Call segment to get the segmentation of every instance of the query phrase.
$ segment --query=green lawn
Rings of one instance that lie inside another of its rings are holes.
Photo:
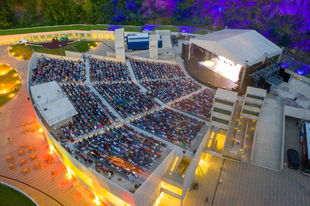
[[[34,202],[33,202],[27,197],[21,193],[5,185],[0,184],[0,205],[11,206],[35,206]]]
[[[4,93],[0,94],[0,107],[3,105],[13,97],[14,97],[18,90],[20,86],[20,81],[19,77],[17,73],[14,69],[9,69],[11,68],[7,65],[0,65],[0,93],[4,91],[5,89],[6,93]],[[3,72],[8,72],[4,74],[3,73]],[[1,197],[0,199],[1,201]]]
[[[65,51],[73,51],[75,50],[71,47],[75,47],[78,51],[79,52],[85,52],[89,50],[89,48],[88,44],[90,44],[90,47],[96,47],[96,45],[97,45],[95,41],[78,41],[60,49],[46,49],[41,47],[33,46],[25,46],[24,44],[16,45],[11,47],[10,52],[12,55],[20,58],[25,60],[29,60],[30,59],[33,52],[32,53],[32,49],[36,52],[43,53],[59,55],[61,55],[61,49],[63,54],[65,57]],[[24,54],[25,52],[25,56]]]
[[[107,30],[112,27],[113,27],[113,25],[109,26],[105,25],[73,25],[69,26],[64,25],[64,26],[45,27],[31,28],[26,28],[7,30],[0,30],[0,35],[4,35],[23,34],[29,33],[46,32],[56,31],[73,30],[83,30],[87,31],[94,30]],[[143,27],[139,26],[120,26],[120,28],[124,28],[125,31],[130,32],[141,32]],[[154,28],[156,28],[156,30],[171,30],[171,32],[179,32],[179,27],[169,26],[159,26]],[[205,34],[208,32],[207,31],[199,29],[195,29],[194,33],[201,34]],[[212,29],[212,26],[210,26],[210,29]]]
[[[157,29],[155,30],[170,30],[172,32],[179,32],[179,27],[174,27],[170,26],[172,27],[168,26],[159,26],[155,28]]]
[[[29,33],[46,32],[55,31],[74,30],[87,30],[85,31],[94,30],[107,30],[111,27],[110,26],[100,25],[78,25],[68,26],[64,25],[66,26],[45,27],[37,28],[26,28],[10,30],[2,30],[0,31],[0,35],[7,35],[20,34]]]

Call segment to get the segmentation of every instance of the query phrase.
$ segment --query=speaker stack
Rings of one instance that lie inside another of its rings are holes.
[[[284,72],[283,79],[284,82],[288,83],[288,82],[290,78],[291,74]]]
[[[257,83],[260,88],[264,88],[265,80],[265,78],[261,76],[258,82],[259,83]]]
[[[183,60],[188,59],[189,51],[189,44],[187,44],[183,43],[182,46],[182,58]]]

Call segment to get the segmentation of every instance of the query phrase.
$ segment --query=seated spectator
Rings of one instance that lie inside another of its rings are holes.
[[[158,62],[146,61],[135,59],[130,59],[131,64],[137,79],[141,80],[142,79],[161,79],[170,78],[181,77],[185,77],[185,74],[180,67],[176,64],[171,64]]]
[[[109,126],[112,122],[111,118],[117,120],[115,116],[110,112],[108,112],[106,107],[94,93],[85,85],[65,84],[61,86],[65,94],[66,94],[73,105],[78,112],[78,114],[73,117],[73,123],[70,123],[62,128],[63,133],[67,138],[71,138],[88,133],[94,130],[107,126]]]
[[[194,94],[190,97],[173,103],[170,105],[175,108],[196,116],[206,119],[209,119],[211,115],[211,110],[215,93],[215,90],[209,89],[204,89],[203,91],[198,93],[199,94]]]
[[[189,78],[180,78],[182,79],[170,80],[164,81],[166,80],[145,81],[141,82],[143,86],[149,90],[147,94],[149,96],[153,98],[157,97],[157,98],[161,100],[165,103],[172,101],[181,97],[189,94],[200,89],[200,85],[198,84],[194,81]]]
[[[195,119],[190,117],[183,114],[167,108],[163,108],[153,113],[146,114],[141,118],[131,121],[131,125],[132,124],[140,128],[149,132],[157,135],[177,145],[190,148],[192,142],[202,127],[204,123]]]
[[[131,80],[130,74],[127,66],[126,63],[110,61],[97,59],[95,58],[89,58],[90,72],[90,79],[96,81],[124,81]]]
[[[85,163],[91,159],[96,162],[96,168],[100,168],[104,174],[113,173],[116,171],[123,176],[126,177],[132,176],[137,178],[140,173],[148,168],[156,159],[160,157],[162,152],[167,145],[151,137],[139,133],[132,128],[126,125],[120,126],[122,127],[108,129],[103,133],[94,135],[77,142],[72,146],[76,149],[75,153],[79,155],[82,159],[86,159]]]
[[[37,61],[36,65],[34,69],[32,69],[32,74],[31,81],[33,86],[34,82],[35,84],[39,84],[52,81],[63,82],[63,81],[74,82],[84,82],[86,79],[85,75],[86,75],[85,65],[83,61],[78,61],[66,60],[50,58],[46,58],[42,55]]]
[[[109,84],[103,83],[99,84],[94,84],[95,89],[99,92],[114,109],[125,119],[128,115],[134,115],[148,111],[159,104],[152,100],[139,91],[141,89],[137,85],[132,82],[126,82],[124,83],[115,83]]]

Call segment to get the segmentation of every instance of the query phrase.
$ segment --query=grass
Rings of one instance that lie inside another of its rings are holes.
[[[112,25],[110,26],[106,25],[71,25],[69,26],[66,25],[62,26],[46,27],[28,28],[24,28],[8,30],[0,30],[0,35],[5,35],[24,34],[28,33],[47,32],[57,31],[74,30],[83,30],[87,31],[94,30],[107,30],[112,27],[114,26]],[[127,32],[140,32],[142,31],[142,27],[138,26],[121,26],[118,28],[123,28]],[[158,30],[171,30],[171,32],[179,32],[179,27],[169,26],[157,26],[159,27],[154,27]],[[193,32],[199,34],[206,34],[207,32],[201,29],[197,29]],[[210,26],[209,26],[211,30],[214,27]]]
[[[129,27],[124,27],[124,31],[127,32],[142,32],[142,28],[137,26],[138,27],[131,26],[127,26]]]
[[[35,206],[34,202],[33,202],[27,197],[21,193],[5,185],[0,184],[0,201],[1,199],[0,205],[11,206]]]
[[[165,26],[160,26],[156,27],[156,30],[170,30],[172,32],[179,32],[179,27]]]
[[[13,97],[14,97],[18,90],[20,86],[20,81],[19,77],[17,73],[14,69],[10,69],[11,67],[7,65],[0,65],[0,93],[4,91],[5,89],[6,93],[2,94],[0,94],[0,107],[3,105]],[[4,74],[3,73],[3,72],[8,72]]]
[[[90,44],[90,47],[96,47],[97,45],[95,41],[77,41],[79,42],[75,42],[67,46],[62,48],[63,49],[56,48],[58,49],[48,49],[40,47],[32,46],[26,46],[23,44],[16,45],[11,47],[10,52],[12,55],[21,59],[28,60],[30,59],[33,52],[32,50],[33,48],[34,52],[44,53],[48,54],[61,55],[61,49],[64,56],[65,56],[65,51],[74,51],[73,47],[75,47],[78,51],[79,52],[85,52],[89,50],[89,48],[88,44]],[[25,52],[25,56],[24,54]]]
[[[107,30],[111,27],[110,26],[100,25],[73,25],[69,26],[63,25],[65,26],[46,27],[34,28],[27,28],[8,30],[4,30],[0,31],[0,35],[4,35],[23,34],[28,33],[47,32],[55,31],[74,30],[84,30],[88,31],[93,30]]]

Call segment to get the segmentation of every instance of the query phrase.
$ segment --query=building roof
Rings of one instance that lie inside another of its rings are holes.
[[[30,87],[31,93],[35,103],[41,114],[43,115],[50,127],[64,120],[77,114],[78,113],[70,101],[65,94],[63,94],[61,87],[54,81]]]
[[[264,60],[266,52],[268,58],[278,55],[283,51],[276,45],[254,30],[230,29],[225,29],[220,31],[219,31],[208,34],[191,39],[190,41],[198,46],[216,54],[217,55],[222,56],[240,65],[244,65],[246,60],[248,61],[247,65],[251,66]]]

